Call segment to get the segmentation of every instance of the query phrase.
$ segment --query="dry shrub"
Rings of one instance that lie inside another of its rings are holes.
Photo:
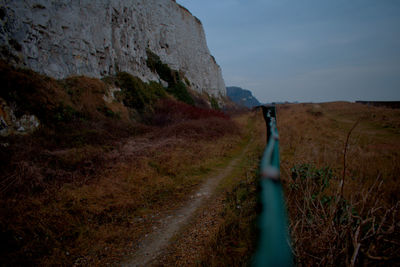
[[[217,110],[200,108],[196,107],[180,102],[175,101],[170,99],[166,99],[159,101],[155,107],[155,113],[150,120],[151,124],[154,125],[163,126],[178,122],[189,120],[197,120],[202,119],[213,118],[230,119],[227,115],[222,112]]]
[[[320,104],[318,109],[324,114],[316,119],[312,110],[316,108],[311,104],[305,104],[278,106],[278,126],[280,134],[281,158],[281,170],[287,198],[294,251],[298,265],[395,265],[399,263],[399,220],[398,176],[400,163],[399,143],[400,125],[400,110],[370,107],[358,104],[338,102]],[[356,121],[360,122],[351,134],[351,138],[346,143],[346,137]],[[346,152],[346,165],[342,162]],[[344,180],[343,194],[341,190],[341,184]]]
[[[0,97],[4,98],[8,103],[16,106],[15,115],[19,117],[26,113],[30,114],[34,114],[43,122],[48,122],[53,120],[53,114],[59,106],[60,101],[67,105],[70,104],[68,95],[64,91],[57,83],[57,81],[44,75],[41,75],[30,70],[15,69],[3,61],[0,61],[0,82],[2,85],[2,90],[0,90]]]
[[[136,127],[118,120],[106,119],[98,122],[76,122],[64,123],[55,128],[43,127],[30,136],[14,136],[3,138],[9,145],[5,147],[0,147],[0,165],[2,169],[2,174],[0,178],[0,192],[10,195],[21,194],[40,193],[49,187],[58,187],[70,182],[85,183],[95,178],[104,168],[113,163],[107,155],[122,139],[149,132],[149,127],[140,125]]]
[[[103,120],[106,118],[118,119],[123,118],[126,122],[128,119],[127,115],[128,111],[121,103],[117,102],[110,104],[105,102],[103,97],[106,92],[107,86],[105,83],[98,79],[81,76],[71,77],[58,81],[52,78],[42,75],[30,70],[15,68],[0,60],[0,81],[2,85],[2,89],[0,92],[0,97],[4,98],[8,104],[13,106],[17,117],[27,114],[33,114],[37,116],[43,125],[48,127],[65,123],[69,123],[74,121],[99,120]]]
[[[344,264],[352,266],[357,265],[391,265],[397,262],[400,249],[394,245],[400,240],[398,222],[400,202],[392,206],[388,205],[383,199],[384,192],[382,190],[383,181],[378,178],[372,186],[365,188],[361,183],[358,187],[365,189],[356,192],[348,199],[343,198],[340,193],[340,187],[333,193],[328,192],[336,189],[331,186],[332,173],[328,168],[322,169],[316,169],[310,165],[300,165],[293,169],[293,181],[289,183],[287,193],[288,204],[291,218],[290,228],[297,264],[335,266]]]
[[[155,112],[149,120],[152,125],[160,126],[155,133],[157,136],[172,137],[195,139],[201,139],[212,140],[228,134],[240,134],[237,126],[227,115],[220,111],[216,110],[199,108],[180,102],[168,99],[159,101],[155,108]]]
[[[200,139],[213,140],[228,134],[238,134],[239,132],[237,127],[232,121],[219,118],[208,118],[210,119],[189,120],[178,123],[165,127],[160,128],[157,134],[166,137],[176,137],[192,139]]]
[[[73,108],[78,112],[82,114],[86,117],[94,119],[103,119],[106,115],[103,110],[106,106],[103,97],[106,92],[106,84],[98,79],[81,76],[77,76],[73,77],[70,77],[59,82],[62,85],[69,96],[73,104]]]
[[[323,113],[321,109],[320,111],[320,106],[315,107],[315,106],[306,110],[308,111],[307,112],[315,117],[319,117],[323,116]]]

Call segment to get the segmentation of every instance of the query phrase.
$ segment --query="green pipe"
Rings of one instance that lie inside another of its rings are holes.
[[[263,157],[260,163],[260,175],[261,173],[260,186],[261,190],[260,195],[260,201],[262,209],[258,219],[259,237],[257,250],[252,260],[252,266],[258,267],[261,266],[293,266],[293,258],[288,230],[287,217],[282,188],[280,181],[279,138],[278,132],[276,128],[276,113],[275,106],[262,106],[265,120],[267,124],[268,142],[264,152]]]

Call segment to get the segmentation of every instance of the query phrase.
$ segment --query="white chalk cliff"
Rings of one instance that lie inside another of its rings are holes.
[[[117,71],[125,71],[146,80],[159,80],[158,75],[150,71],[146,64],[146,48],[150,49],[172,68],[183,73],[190,82],[192,89],[200,92],[205,91],[215,96],[226,95],[226,91],[220,68],[211,55],[207,46],[202,23],[187,10],[172,0],[10,0],[0,0],[0,49],[2,57],[41,73],[57,78],[62,78],[72,75],[83,75],[99,78]]]

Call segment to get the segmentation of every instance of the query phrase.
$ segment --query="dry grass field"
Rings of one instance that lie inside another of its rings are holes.
[[[15,169],[13,175],[19,179],[15,184],[26,183],[27,178],[41,176],[43,169],[48,168],[48,172],[52,171],[52,163],[44,156],[51,154],[51,159],[67,168],[59,170],[72,179],[57,182],[49,181],[50,177],[46,177],[31,189],[25,187],[24,192],[19,192],[19,187],[11,187],[2,197],[0,204],[2,235],[7,245],[2,248],[2,261],[9,264],[66,265],[101,265],[117,262],[128,252],[139,238],[152,230],[152,221],[164,209],[173,209],[175,205],[185,200],[213,167],[224,162],[233,155],[241,141],[241,136],[233,121],[229,121],[223,128],[218,128],[218,123],[224,124],[225,119],[219,120],[212,117],[194,121],[188,120],[160,128],[156,127],[143,134],[114,143],[107,151],[100,145],[89,145],[79,148],[47,150],[35,148],[34,152],[45,159],[35,161],[28,158],[21,158],[22,167]],[[80,173],[75,169],[85,168],[89,169]],[[33,189],[38,186],[43,189],[37,192]],[[212,123],[216,128],[207,126]],[[3,180],[3,184],[7,184],[8,180]]]
[[[254,249],[257,234],[256,229],[258,166],[265,144],[265,124],[260,110],[230,116],[218,110],[200,107],[205,103],[199,95],[192,99],[198,106],[177,101],[173,94],[154,83],[146,84],[135,78],[123,73],[104,81],[83,77],[73,77],[58,81],[30,71],[15,69],[0,62],[0,79],[5,86],[0,96],[17,107],[16,115],[37,114],[42,126],[30,135],[0,137],[0,262],[5,266],[36,265],[96,266],[117,264],[137,249],[142,238],[153,231],[165,212],[190,201],[190,197],[212,173],[219,172],[235,158],[237,163],[221,181],[210,201],[202,206],[191,219],[190,224],[171,240],[168,254],[160,258],[161,265],[180,266],[242,266],[248,264]],[[289,214],[293,249],[298,266],[324,265],[329,266],[399,265],[400,245],[399,205],[400,143],[400,111],[341,102],[335,103],[277,105],[277,122],[280,135],[281,173]],[[111,85],[125,88],[112,103],[105,102],[104,96]]]
[[[280,137],[281,169],[290,220],[290,228],[296,261],[298,266],[312,266],[316,265],[331,266],[391,266],[400,264],[399,184],[400,168],[400,110],[372,107],[364,105],[344,102],[334,102],[336,103],[279,105],[277,113]]]
[[[73,77],[63,80],[57,80],[26,70],[15,69],[0,62],[0,80],[6,85],[0,93],[0,97],[17,106],[16,116],[26,113],[38,115],[42,126],[30,135],[0,137],[0,240],[0,263],[7,266],[30,265],[46,266],[51,265],[89,265],[93,266],[115,264],[120,261],[137,246],[139,239],[153,230],[154,222],[164,210],[173,210],[175,206],[187,200],[215,167],[222,166],[240,152],[248,138],[247,120],[244,116],[232,118],[218,110],[198,107],[177,101],[157,84],[146,84],[126,74],[111,78],[126,88],[112,103],[104,102],[104,96],[109,84],[100,80],[84,77]]]

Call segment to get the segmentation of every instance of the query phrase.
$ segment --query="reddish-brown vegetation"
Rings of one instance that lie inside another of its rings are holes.
[[[182,102],[175,101],[170,99],[160,100],[155,107],[155,113],[150,120],[152,125],[162,126],[178,122],[190,120],[195,120],[211,118],[211,117],[223,119],[228,120],[229,118],[226,114],[222,112],[217,110],[200,108],[186,104]]]
[[[6,86],[0,96],[19,107],[22,114],[37,114],[41,122],[41,127],[31,135],[0,137],[0,165],[2,172],[0,176],[0,230],[1,244],[0,261],[7,265],[62,265],[84,264],[96,265],[117,262],[136,240],[151,229],[151,215],[186,198],[216,161],[220,161],[231,154],[236,144],[240,143],[240,133],[235,122],[221,112],[198,108],[172,100],[161,100],[153,107],[147,106],[142,122],[132,121],[130,117],[138,118],[137,111],[127,108],[119,102],[107,103],[102,99],[108,85],[99,80],[83,77],[74,77],[59,81],[28,71],[17,70],[6,65],[0,65],[0,79]]]

